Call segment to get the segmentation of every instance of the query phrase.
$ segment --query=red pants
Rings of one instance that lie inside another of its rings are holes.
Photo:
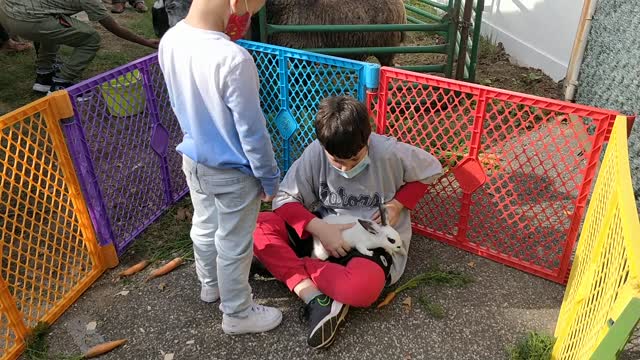
[[[385,284],[385,277],[383,269],[373,261],[363,258],[354,258],[349,261],[346,266],[307,257],[299,258],[295,253],[289,242],[288,234],[284,220],[275,213],[267,212],[261,212],[258,217],[256,229],[254,233],[254,254],[258,259],[271,273],[274,277],[283,282],[292,291],[302,280],[310,278],[321,292],[342,303],[357,307],[368,307],[378,298]]]

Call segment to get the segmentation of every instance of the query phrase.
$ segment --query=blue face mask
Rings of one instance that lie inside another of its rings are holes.
[[[347,171],[344,171],[332,165],[337,172],[342,176],[345,178],[349,179],[353,178],[363,171],[370,163],[370,160],[368,154],[367,154],[360,162],[351,169]]]

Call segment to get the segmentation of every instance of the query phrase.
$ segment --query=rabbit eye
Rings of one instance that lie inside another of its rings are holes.
[[[392,244],[395,244],[396,241],[393,239],[388,237],[388,241]]]

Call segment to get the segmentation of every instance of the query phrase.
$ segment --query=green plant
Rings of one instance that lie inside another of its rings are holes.
[[[80,360],[84,358],[80,355],[49,354],[48,348],[47,337],[50,332],[50,326],[45,322],[40,321],[32,330],[26,341],[26,349],[24,354],[27,360],[48,360],[52,359],[61,360]]]
[[[441,319],[445,317],[445,310],[443,306],[439,304],[435,303],[431,301],[426,297],[419,297],[418,302],[430,316],[437,319]]]
[[[43,360],[48,359],[48,346],[46,338],[49,333],[49,325],[45,322],[38,322],[36,326],[32,330],[26,341],[26,346],[25,355],[27,359],[32,360]]]
[[[471,276],[455,270],[441,270],[438,266],[434,266],[431,270],[418,275],[414,277],[387,294],[382,302],[377,305],[377,309],[389,304],[399,293],[409,289],[416,288],[421,285],[436,286],[440,286],[463,287],[474,281]]]
[[[547,360],[551,359],[551,353],[556,339],[552,336],[534,331],[530,332],[523,338],[518,341],[515,346],[508,348],[509,358],[511,360]]]

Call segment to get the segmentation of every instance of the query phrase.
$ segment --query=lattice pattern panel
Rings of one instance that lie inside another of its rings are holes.
[[[296,50],[246,41],[240,42],[252,54],[257,65],[260,79],[261,101],[277,160],[283,174],[311,142],[315,140],[315,133],[313,124],[318,105],[325,97],[336,95],[350,95],[366,103],[366,88],[377,88],[377,65],[309,53]]]
[[[15,358],[21,349],[22,339],[18,337],[18,331],[15,322],[11,321],[9,312],[11,311],[4,306],[0,300],[0,359],[10,359]],[[12,301],[14,300],[7,291],[1,291],[0,296],[6,297],[7,300]]]
[[[79,172],[83,190],[87,199],[94,223],[102,244],[114,243],[119,253],[142,231],[168,208],[186,189],[184,175],[180,174],[181,162],[175,153],[175,146],[182,134],[171,110],[155,54],[134,62],[81,83],[68,89],[75,112],[75,121],[64,126],[69,147]]]
[[[79,171],[81,182],[101,244],[114,243],[119,253],[123,252],[134,238],[176,201],[188,192],[182,168],[182,157],[174,148],[182,141],[183,135],[172,108],[161,70],[154,54],[86,81],[69,89],[76,117],[76,121],[65,125],[64,129],[72,156]],[[251,42],[241,41],[254,57],[260,77],[261,101],[277,159],[283,173],[313,139],[312,123],[318,103],[325,96],[337,94],[349,94],[365,101],[366,85],[377,87],[377,66]]]
[[[612,325],[621,320],[623,310],[627,307],[633,297],[640,299],[640,240],[637,236],[640,232],[640,223],[634,201],[630,174],[624,117],[618,117],[599,173],[576,252],[576,257],[563,302],[556,330],[557,342],[554,348],[554,355],[563,359],[579,359],[590,358],[610,331]],[[628,353],[637,348],[637,334],[633,334],[629,342]],[[623,349],[628,333],[624,337],[609,340],[620,342],[618,348]],[[640,319],[640,314],[629,314],[635,317],[635,323]],[[609,357],[614,358],[615,350],[611,347]]]
[[[13,351],[11,347],[22,345],[22,334],[16,333],[16,329],[32,327],[40,321],[53,322],[104,270],[95,236],[69,154],[66,148],[59,123],[61,117],[70,116],[72,112],[68,99],[64,92],[40,100],[0,118],[0,247],[2,258],[0,296],[2,296],[0,315],[3,330],[0,336],[5,346],[3,351]]]
[[[412,215],[415,229],[424,234],[492,259],[558,282],[566,281],[571,254],[602,145],[615,114],[608,111],[430,76],[392,69],[382,69],[381,74],[377,124],[379,132],[424,149],[434,154],[442,163],[445,173],[418,204]]]
[[[153,92],[153,97],[156,103],[157,111],[160,124],[168,131],[168,146],[166,155],[167,159],[170,183],[170,192],[172,200],[177,201],[188,192],[188,188],[184,174],[182,170],[182,158],[181,154],[174,150],[183,138],[183,134],[176,117],[171,107],[168,93],[159,64],[152,61],[149,65],[149,75],[151,88]]]

